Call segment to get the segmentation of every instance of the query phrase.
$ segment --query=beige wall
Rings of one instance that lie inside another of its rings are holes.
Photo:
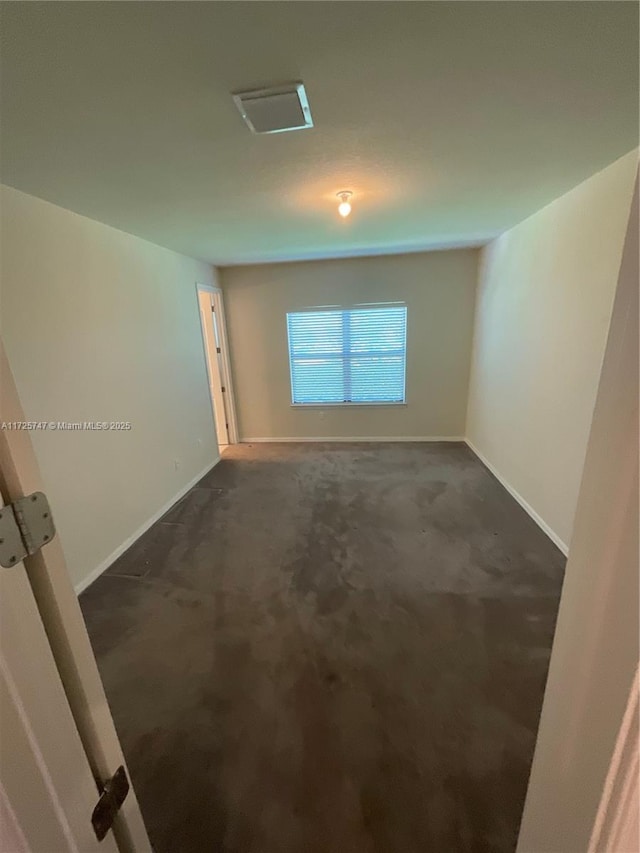
[[[637,164],[637,152],[630,153],[489,244],[481,255],[467,426],[468,439],[502,479],[530,507],[559,543],[569,544],[583,464],[612,307]]]
[[[226,268],[220,272],[224,293],[240,432],[241,438],[463,437],[464,432],[478,253],[472,249],[392,256]],[[406,406],[291,408],[286,312],[326,304],[350,305],[378,301],[405,301],[408,305]]]
[[[81,585],[166,504],[218,457],[204,360],[195,281],[213,282],[213,268],[4,186],[1,196],[2,335],[27,419],[35,421],[131,421],[130,432],[82,432],[34,431],[35,447],[74,584]]]
[[[603,791],[609,768],[625,771],[614,758],[614,749],[638,663],[638,600],[639,590],[638,553],[638,217],[636,197],[627,238],[586,457],[575,522],[575,529],[565,576],[541,720],[518,845],[518,853],[583,853],[587,851],[631,853],[639,848],[612,846],[605,826],[596,820],[601,797],[612,794],[612,812],[623,818],[622,790]],[[593,846],[588,845],[595,826]]]

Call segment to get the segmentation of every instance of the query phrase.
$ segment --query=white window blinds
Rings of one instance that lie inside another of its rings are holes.
[[[394,304],[389,306],[359,307],[348,309],[317,309],[287,314],[292,400],[294,404],[391,403],[403,403],[405,398],[406,339],[406,306]]]

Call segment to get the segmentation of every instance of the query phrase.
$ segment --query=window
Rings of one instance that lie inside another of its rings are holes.
[[[380,404],[403,403],[405,398],[406,336],[406,305],[391,304],[372,307],[356,307],[348,309],[317,309],[287,314],[292,400],[293,405],[376,403]]]

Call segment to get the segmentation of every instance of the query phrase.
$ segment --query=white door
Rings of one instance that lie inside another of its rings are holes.
[[[98,798],[98,791],[70,709],[23,563],[0,569],[0,773],[3,820],[0,826],[0,851],[6,853],[63,853],[67,851],[117,853],[118,849],[112,831],[99,843],[91,824],[91,815]],[[0,498],[0,512],[10,512]]]
[[[209,290],[198,288],[198,299],[205,352],[205,358],[218,445],[220,447],[224,447],[229,444],[228,422],[224,397],[226,389],[223,383],[223,378],[220,354],[221,350],[215,319],[213,295]]]
[[[99,844],[90,819],[98,798],[97,779],[108,780],[125,761],[113,722],[81,612],[67,569],[59,537],[55,536],[42,549],[26,559],[26,566],[18,560],[9,568],[0,567],[0,853],[66,853],[71,850],[80,853],[152,853],[134,789],[130,789],[113,826]],[[8,512],[3,503],[44,489],[29,431],[0,429],[0,512]],[[0,340],[0,421],[6,423],[26,421],[6,355]]]

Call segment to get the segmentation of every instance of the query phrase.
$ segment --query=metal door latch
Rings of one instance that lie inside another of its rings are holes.
[[[120,809],[125,800],[130,788],[129,782],[124,768],[122,764],[109,779],[104,783],[97,803],[92,813],[91,820],[98,842],[103,839],[111,828]]]
[[[27,556],[34,554],[55,535],[55,528],[46,494],[40,492],[35,492],[0,508],[0,566],[10,567],[18,563]]]

